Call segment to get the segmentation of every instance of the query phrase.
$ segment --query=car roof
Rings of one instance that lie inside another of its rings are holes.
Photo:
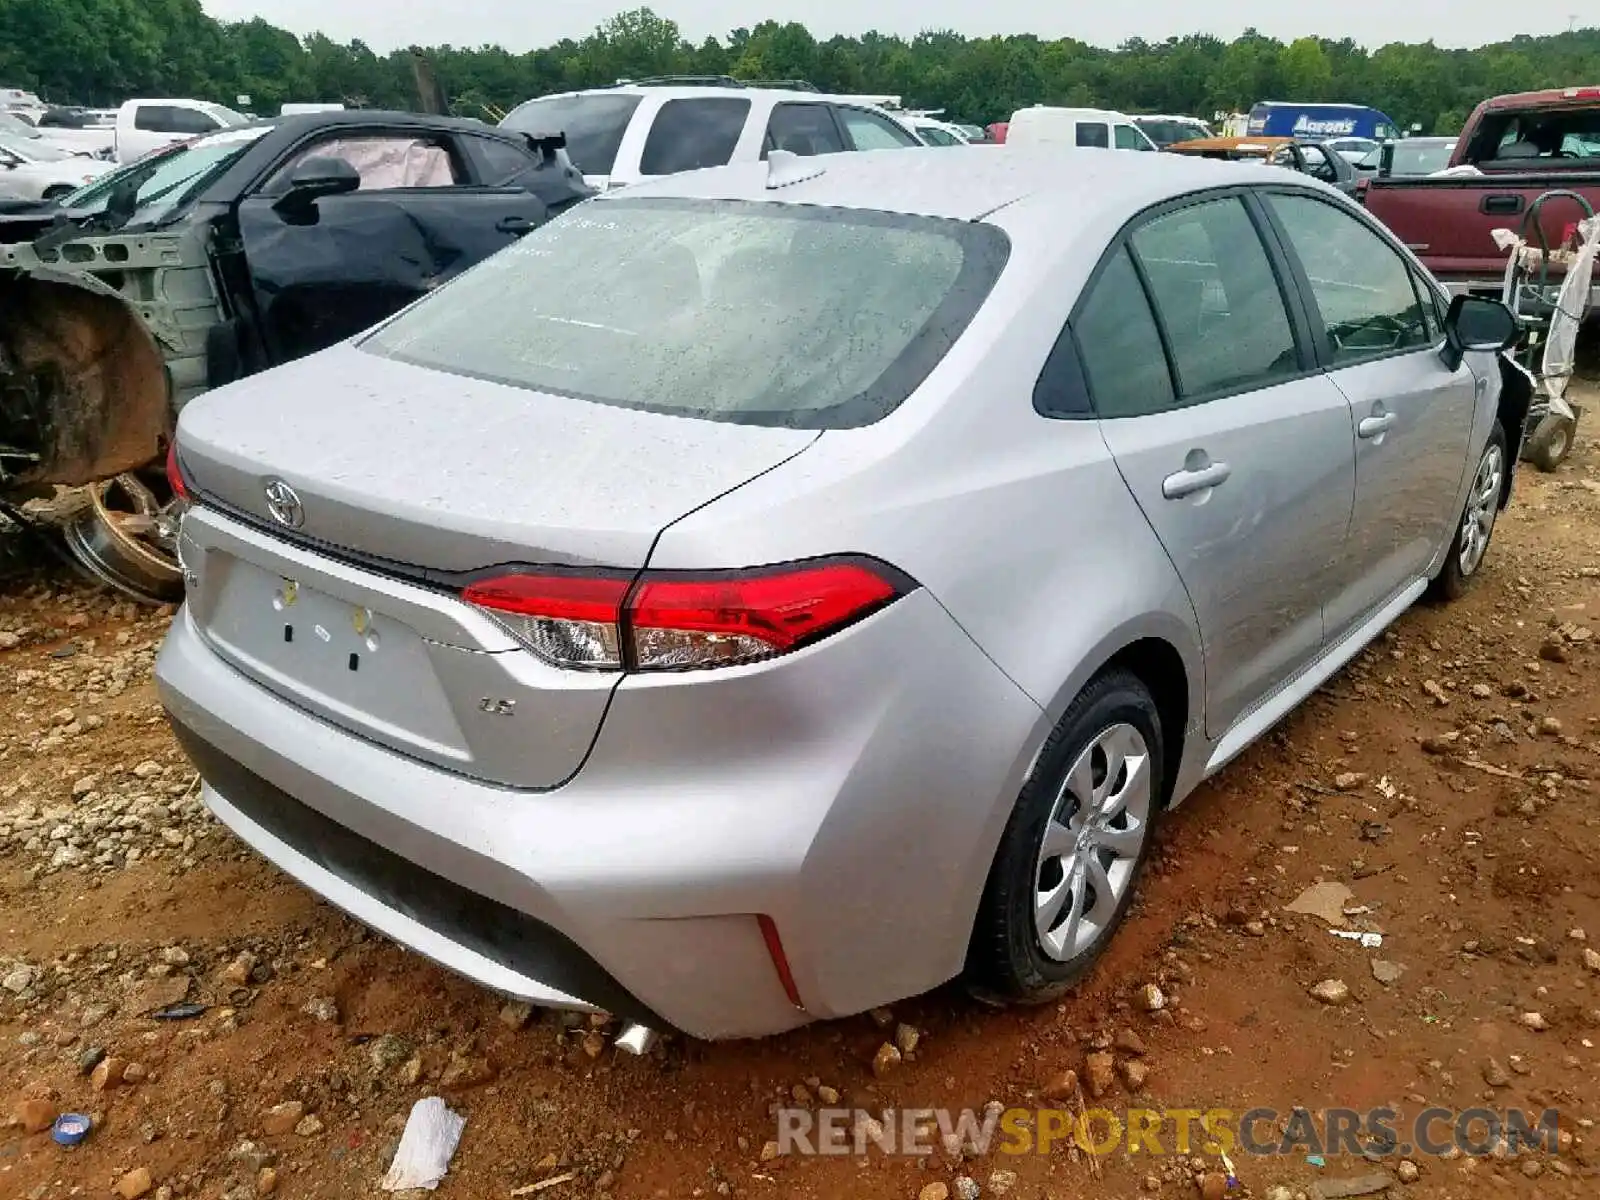
[[[375,125],[432,130],[456,130],[481,135],[489,135],[520,142],[521,135],[471,119],[393,110],[367,109],[342,109],[340,110],[298,113],[263,119],[262,123],[293,134],[312,129]]]
[[[1582,85],[1498,95],[1483,101],[1480,107],[1486,112],[1496,112],[1510,108],[1562,107],[1577,102],[1591,102],[1600,96],[1600,85]]]
[[[769,164],[761,162],[688,172],[641,183],[598,197],[597,204],[653,197],[763,201],[876,210],[971,221],[1042,192],[1077,222],[1108,211],[1131,212],[1188,192],[1249,182],[1284,184],[1283,169],[1161,154],[1119,153],[1102,150],[1053,147],[1022,148],[1003,145],[979,155],[952,154],[942,149],[890,149],[823,156],[799,161],[822,170],[815,176],[769,190]]]
[[[1018,110],[1012,114],[1011,121],[1015,121],[1024,114],[1046,115],[1071,118],[1077,120],[1132,121],[1131,117],[1117,110],[1082,107],[1034,105]]]
[[[125,101],[122,107],[133,105],[191,106],[211,108],[220,108],[227,107],[213,101],[192,97],[136,97]]]
[[[781,101],[826,102],[869,106],[872,97],[853,94],[839,94],[815,91],[761,86],[740,86],[652,84],[638,83],[554,93],[531,98],[523,103],[537,101],[612,94],[661,97],[665,100],[710,97],[734,97],[748,99],[758,96],[773,97]]]

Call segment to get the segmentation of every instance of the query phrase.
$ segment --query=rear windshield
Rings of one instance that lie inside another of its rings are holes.
[[[1409,176],[1420,176],[1446,169],[1455,147],[1455,141],[1436,143],[1399,141],[1394,144],[1391,172],[1396,175]],[[1363,165],[1378,165],[1381,161],[1382,148],[1380,147],[1363,160]]]
[[[592,201],[542,227],[379,329],[362,344],[370,352],[437,370],[614,405],[719,421],[812,429],[850,428],[875,422],[905,399],[938,363],[985,300],[1007,257],[1009,242],[994,226],[881,212],[772,203],[640,198]]]
[[[584,175],[607,175],[611,173],[618,150],[631,118],[641,99],[639,95],[619,93],[598,93],[552,97],[528,101],[512,110],[501,123],[501,127],[517,132],[544,135],[565,133],[569,158]]]
[[[1600,109],[1589,106],[1567,109],[1541,107],[1525,111],[1503,110],[1487,113],[1473,133],[1464,156],[1465,161],[1502,169],[1540,168],[1558,160],[1562,166],[1590,166],[1600,144]]]

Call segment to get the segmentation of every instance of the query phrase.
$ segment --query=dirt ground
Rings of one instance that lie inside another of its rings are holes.
[[[1593,1196],[1600,1175],[1600,409],[1555,475],[1524,467],[1484,573],[1465,601],[1418,609],[1167,821],[1139,903],[1108,956],[1077,995],[1045,1010],[996,1012],[953,989],[895,1006],[913,1053],[880,1077],[871,1068],[879,1046],[898,1034],[868,1015],[761,1042],[704,1046],[670,1039],[644,1060],[619,1053],[585,1023],[502,1011],[502,1001],[362,930],[260,861],[205,816],[194,780],[163,725],[149,679],[166,617],[74,583],[64,572],[0,583],[0,1197],[376,1195],[407,1114],[417,1098],[438,1094],[467,1119],[440,1196],[863,1198],[1005,1195],[1027,1198],[1347,1195],[1351,1186],[1419,1197]],[[1195,1174],[1224,1170],[1220,1157],[995,1153],[957,1165],[945,1155],[772,1158],[776,1106],[1039,1108],[1073,1069],[1113,1110],[1296,1108],[1561,1112],[1559,1152],[1231,1157],[1238,1184]],[[1344,884],[1331,916],[1351,932],[1381,933],[1377,949],[1331,935],[1329,924],[1284,908],[1319,882]],[[87,1138],[65,1149],[16,1122],[58,1110],[93,1115]],[[192,1019],[156,1019],[179,1002],[208,1005]]]

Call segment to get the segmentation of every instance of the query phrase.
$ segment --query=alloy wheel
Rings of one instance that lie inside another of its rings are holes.
[[[1477,470],[1463,515],[1460,533],[1458,563],[1462,577],[1470,577],[1480,566],[1489,543],[1497,516],[1504,473],[1504,452],[1498,444],[1491,444],[1485,451]]]
[[[1152,762],[1145,739],[1134,726],[1122,722],[1102,730],[1075,759],[1052,806],[1038,855],[1034,902],[1035,925],[1041,948],[1050,958],[1064,962],[1079,957],[1112,928],[1122,900],[1132,883],[1148,831],[1152,804]]]

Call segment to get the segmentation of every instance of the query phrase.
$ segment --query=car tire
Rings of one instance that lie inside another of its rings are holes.
[[[1511,468],[1507,451],[1507,441],[1502,425],[1496,419],[1488,440],[1475,467],[1469,492],[1455,529],[1444,563],[1431,583],[1430,593],[1436,600],[1453,601],[1464,595],[1481,568],[1496,522],[1505,479]]]
[[[1154,828],[1165,799],[1164,744],[1160,715],[1147,687],[1130,672],[1112,669],[1091,682],[1073,701],[1049,737],[1007,823],[986,884],[968,953],[967,982],[977,996],[988,1002],[1043,1003],[1057,998],[1088,972],[1124,918],[1152,844]],[[1103,804],[1084,832],[1084,802]],[[1053,917],[1049,907],[1059,895],[1063,901]]]
[[[1551,413],[1540,420],[1529,438],[1522,457],[1544,472],[1553,472],[1569,455],[1575,438],[1576,420]]]

